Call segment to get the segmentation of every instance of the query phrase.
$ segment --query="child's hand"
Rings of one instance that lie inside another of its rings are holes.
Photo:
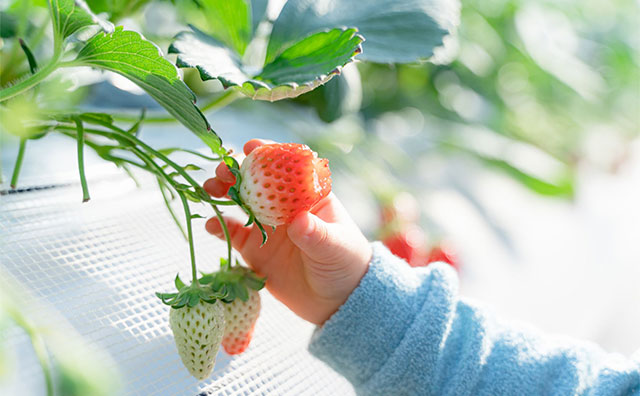
[[[262,236],[256,226],[244,227],[241,221],[225,217],[230,233],[233,247],[243,256],[244,260],[260,274],[267,277],[266,286],[272,294],[299,316],[320,326],[345,302],[366,272],[372,253],[370,245],[336,197],[331,193],[308,212],[300,214],[288,225],[277,227],[274,232],[267,226],[268,240],[261,248]],[[235,179],[223,162],[216,171],[216,177],[206,181],[204,187],[212,196],[224,196]],[[206,230],[220,238],[225,238],[218,220],[214,216],[206,224]],[[255,139],[244,144],[245,155],[266,142]]]

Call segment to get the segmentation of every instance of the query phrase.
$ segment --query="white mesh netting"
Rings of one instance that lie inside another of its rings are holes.
[[[179,270],[184,279],[189,279],[188,247],[164,206],[159,192],[153,188],[136,188],[130,180],[118,176],[90,184],[93,200],[86,204],[80,204],[79,186],[75,185],[32,190],[0,196],[0,261],[2,282],[18,282],[28,287],[35,298],[55,307],[88,343],[107,351],[122,376],[122,395],[195,395],[201,393],[218,395],[274,394],[281,395],[348,395],[353,393],[351,386],[328,367],[311,356],[306,349],[313,327],[295,316],[265,291],[261,292],[264,304],[251,347],[244,353],[234,358],[219,352],[214,372],[208,380],[198,383],[182,366],[168,326],[168,309],[154,296],[154,292],[171,290],[173,277]],[[17,394],[39,395],[45,393],[43,376],[24,333],[16,328],[4,332],[4,343],[17,351],[9,389]],[[214,270],[225,247],[223,243],[205,233],[202,221],[194,221],[197,261],[201,270]],[[55,327],[56,317],[40,318]],[[37,308],[25,316],[43,316]]]

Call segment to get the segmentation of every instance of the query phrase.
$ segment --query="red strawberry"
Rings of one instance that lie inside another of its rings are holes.
[[[242,353],[249,345],[260,310],[261,305],[259,292],[255,290],[249,290],[249,297],[247,301],[243,301],[239,298],[234,299],[231,303],[224,304],[225,310],[225,330],[222,345],[227,353],[231,355]]]
[[[381,241],[395,255],[405,260],[412,266],[422,266],[426,264],[426,239],[424,233],[420,227],[416,225],[408,225],[401,231],[392,233]]]
[[[429,253],[427,260],[427,263],[438,262],[444,262],[449,264],[455,268],[455,269],[459,269],[459,264],[457,255],[452,247],[447,243],[442,243],[433,247]]]
[[[245,158],[240,169],[242,180],[240,187],[240,196],[246,205],[251,209],[257,220],[266,225],[276,226],[288,223],[298,214],[311,208],[331,191],[331,175],[327,159],[322,159],[306,145],[289,143],[282,144],[268,144],[257,147]]]

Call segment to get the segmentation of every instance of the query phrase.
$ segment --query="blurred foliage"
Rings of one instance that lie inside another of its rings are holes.
[[[358,63],[362,83],[361,138],[354,142],[350,134],[351,150],[359,151],[363,157],[382,160],[393,157],[384,169],[388,176],[396,174],[394,188],[415,189],[416,170],[414,161],[397,161],[402,157],[426,159],[430,156],[467,156],[483,165],[507,175],[538,194],[572,198],[575,188],[575,173],[578,166],[585,163],[613,171],[624,161],[626,143],[640,134],[640,72],[637,48],[637,5],[629,1],[566,1],[562,2],[513,0],[465,0],[463,4],[459,30],[434,57],[435,63],[389,65],[370,63]],[[313,106],[322,120],[332,121],[344,113],[335,113],[339,80],[300,98],[297,102]],[[375,195],[380,196],[380,177],[376,175],[370,183]],[[327,148],[326,140],[320,135],[313,138],[313,143]],[[337,156],[341,150],[339,137],[329,134],[334,142]],[[357,163],[352,170],[362,177]],[[388,142],[381,145],[377,139]]]
[[[24,333],[32,349],[33,355],[40,365],[47,395],[82,396],[90,395],[103,396],[116,394],[121,387],[121,377],[110,356],[96,346],[89,346],[86,340],[75,331],[53,308],[34,298],[23,285],[13,278],[9,283],[9,276],[0,269],[0,277],[3,281],[3,287],[0,291],[0,391],[6,390],[2,386],[11,385],[15,378],[26,378],[22,375],[17,375],[16,370],[21,369],[12,355],[26,352],[21,348],[16,348],[20,344],[4,342],[14,337],[8,337],[3,332],[14,332],[18,330]],[[42,318],[56,317],[55,323],[48,322]],[[38,312],[39,315],[28,315],[28,313]]]
[[[463,3],[461,22],[458,34],[449,44],[450,64],[396,65],[361,64],[364,98],[362,113],[368,120],[386,112],[414,106],[426,114],[457,123],[487,128],[496,133],[533,145],[568,165],[582,159],[584,138],[593,133],[607,133],[623,139],[634,137],[639,133],[638,93],[640,81],[637,52],[633,51],[634,30],[637,38],[637,5],[629,1],[597,1],[533,2],[517,0],[469,1]]]

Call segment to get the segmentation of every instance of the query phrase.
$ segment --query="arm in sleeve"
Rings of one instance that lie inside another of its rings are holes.
[[[499,321],[479,307],[458,297],[456,272],[444,264],[435,264],[422,268],[412,268],[394,256],[381,244],[375,242],[373,258],[368,271],[347,301],[313,336],[309,348],[312,354],[324,361],[349,380],[360,395],[471,395],[475,396],[526,395],[640,396],[640,352],[632,360],[617,354],[608,354],[596,345],[567,338],[544,336],[531,329]]]

